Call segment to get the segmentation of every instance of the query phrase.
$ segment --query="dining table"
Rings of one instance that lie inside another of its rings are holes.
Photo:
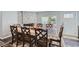
[[[47,29],[48,31],[48,41],[50,41],[50,39],[54,38],[55,39],[59,39],[59,37],[58,37],[60,25],[52,25],[54,26],[50,28],[46,28],[46,26],[40,27],[39,28],[43,29]],[[37,30],[38,27],[36,25],[31,28],[30,26],[30,31],[31,35],[35,36],[35,29],[34,31],[35,27]],[[17,26],[18,33],[22,34],[20,33],[23,33],[21,31],[21,27],[23,27],[23,25],[19,26]],[[61,46],[63,47],[64,46],[63,35],[61,41]]]

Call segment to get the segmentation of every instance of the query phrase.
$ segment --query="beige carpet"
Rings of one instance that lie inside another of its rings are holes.
[[[3,46],[5,43],[1,41],[0,42],[0,46]]]
[[[10,43],[9,43],[3,46],[4,47],[16,47],[16,46],[16,42],[12,44]],[[17,47],[22,47],[22,43],[18,43],[18,46]],[[27,43],[26,42],[25,47],[29,47],[29,44]]]

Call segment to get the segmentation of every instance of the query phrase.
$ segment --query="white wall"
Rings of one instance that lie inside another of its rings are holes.
[[[29,23],[33,22],[33,23],[37,22],[40,23],[41,21],[41,17],[52,16],[56,16],[57,18],[57,24],[60,25],[63,23],[64,23],[64,34],[69,35],[78,36],[78,22],[77,22],[79,18],[78,15],[79,17],[79,12],[73,11],[51,11],[37,12],[28,12],[24,11],[23,18],[23,23]],[[73,18],[64,18],[64,14],[73,14]]]
[[[13,24],[17,24],[18,22],[18,16],[17,11],[2,11],[2,29],[1,27],[2,31],[2,36],[1,37],[2,39],[6,37],[11,35],[10,32],[10,25]]]
[[[23,12],[23,23],[37,23],[37,13],[35,12]]]
[[[22,24],[23,23],[23,19],[22,21],[23,18],[22,17],[22,12],[20,11],[16,12],[18,13],[18,24]]]
[[[68,35],[77,36],[78,36],[78,26],[77,19],[78,21],[77,16],[77,12],[75,11],[71,11],[67,12],[69,11],[63,11],[65,12],[61,12],[61,19],[63,20],[64,26],[64,34]],[[72,14],[74,16],[71,18],[64,18],[64,14]]]
[[[0,10],[0,39],[2,35],[2,12]]]
[[[70,12],[66,11],[52,11],[38,12],[29,12],[31,11],[27,12],[29,11],[24,11],[23,16],[23,23],[34,23],[41,22],[40,19],[41,21],[41,17],[50,16],[56,16],[57,18],[57,24],[59,24],[59,25],[63,23],[63,21],[66,22],[65,24],[68,24],[63,26],[65,26],[64,31],[65,34],[73,35],[77,36],[78,34],[78,28],[77,27],[79,24],[78,25],[79,21],[78,19],[79,19],[78,15],[79,17],[79,12],[71,11]],[[2,11],[4,12],[0,12],[0,25],[2,29],[0,29],[0,34],[3,34],[1,35],[0,35],[2,38],[10,35],[10,31],[9,27],[11,24],[15,24],[19,23],[22,24],[22,19],[19,14],[19,12],[15,11]],[[66,19],[64,18],[64,14],[67,14],[65,13],[70,13],[71,14],[72,13],[74,17],[70,19]],[[71,21],[69,22],[67,23],[67,21]],[[2,22],[2,26],[1,24]],[[18,19],[18,17],[19,17],[19,18]],[[77,21],[78,21],[78,22],[77,23]]]
[[[61,17],[60,12],[53,11],[50,11],[46,12],[38,12],[37,16],[38,14],[38,22],[41,22],[41,17],[45,17],[52,16],[50,17],[55,16],[56,16],[57,20],[57,24],[61,24],[61,19],[60,15]]]
[[[78,16],[77,17],[77,12],[73,11],[68,11],[70,12],[66,11],[50,11],[46,12],[39,12],[38,15],[38,19],[40,23],[41,19],[40,21],[41,17],[52,16],[56,16],[57,18],[57,24],[62,25],[60,24],[64,23],[64,34],[69,35],[78,36],[78,27],[77,29],[78,24],[77,21],[79,18],[77,18]],[[64,18],[64,14],[73,14],[73,18]]]
[[[77,11],[77,22],[79,26],[79,11]]]

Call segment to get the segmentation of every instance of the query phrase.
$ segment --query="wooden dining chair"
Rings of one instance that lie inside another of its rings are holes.
[[[39,28],[43,27],[43,24],[42,23],[38,23],[37,26]]]
[[[28,23],[30,24],[24,24],[22,25],[28,28],[33,28],[34,26],[34,24],[32,23]]]
[[[10,25],[10,29],[12,36],[12,45],[13,43],[17,38],[17,32],[16,34],[17,30],[17,26]]]
[[[53,24],[46,24],[46,28],[52,28],[53,26]]]
[[[40,29],[35,29],[36,39],[36,46],[41,47],[47,47],[48,45],[48,30]]]
[[[58,36],[58,37],[50,39],[49,45],[50,47],[52,46],[56,47],[54,46],[58,47],[61,47],[61,41],[63,33],[63,31],[64,27],[62,26],[61,25],[60,30]],[[53,42],[53,43],[52,44],[52,42]]]
[[[21,27],[22,32],[23,44],[23,48],[25,44],[25,42],[26,42],[30,44],[30,47],[34,46],[33,45],[33,40],[34,36],[31,35],[30,28],[25,27]]]

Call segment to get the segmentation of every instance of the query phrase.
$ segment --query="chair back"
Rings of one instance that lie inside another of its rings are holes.
[[[46,38],[47,40],[47,35],[48,37],[47,32],[49,31],[42,29],[35,29],[35,33],[38,39],[45,39]]]
[[[17,32],[16,34],[17,30],[17,26],[14,26],[10,25],[10,30],[13,37],[16,36]]]
[[[44,42],[46,45],[47,47],[48,41],[48,30],[46,29],[47,30],[41,29],[35,29],[35,32],[37,41],[41,41],[40,40]],[[42,45],[42,44],[41,43],[41,45]]]
[[[59,37],[61,41],[61,39],[63,34],[63,30],[64,28],[62,25],[60,28]]]
[[[53,26],[53,24],[46,24],[46,28],[52,28]]]
[[[23,26],[30,28],[32,27],[33,29],[34,24],[32,23],[28,24],[23,24]]]
[[[38,29],[39,28],[43,26],[43,24],[39,23],[37,25]]]
[[[30,34],[30,28],[25,27],[21,27],[22,34],[25,36],[31,35]]]

